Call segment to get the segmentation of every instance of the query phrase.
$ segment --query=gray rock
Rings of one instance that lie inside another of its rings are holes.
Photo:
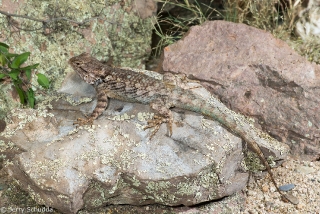
[[[279,185],[279,190],[282,191],[288,191],[292,190],[295,186],[294,184],[288,184],[280,186]]]
[[[4,42],[9,45],[14,53],[19,54],[29,51],[31,54],[24,66],[40,63],[36,72],[44,74],[50,79],[51,84],[50,89],[57,90],[61,85],[66,74],[72,72],[72,68],[67,63],[72,56],[78,55],[85,51],[91,53],[96,57],[107,61],[112,59],[114,65],[120,66],[129,66],[135,68],[145,68],[144,62],[148,59],[151,52],[150,47],[154,25],[155,14],[157,10],[157,3],[152,0],[137,0],[126,2],[121,0],[103,1],[80,0],[74,1],[63,0],[59,1],[49,0],[45,2],[40,2],[36,0],[18,0],[14,1],[0,1],[0,9],[9,13],[27,16],[32,18],[45,20],[65,18],[73,21],[68,21],[48,22],[46,26],[42,25],[42,22],[38,22],[27,19],[10,16],[11,22],[9,23],[4,20],[1,24],[1,35],[0,42]],[[20,107],[20,99],[13,87],[9,84],[0,84],[1,93],[5,95],[0,98],[0,120],[9,110]],[[44,99],[45,94],[38,91],[40,87],[34,87],[37,102]],[[12,23],[19,27],[12,36]],[[37,81],[33,81],[32,84],[37,86]],[[1,17],[5,18],[2,13]]]
[[[242,166],[243,157],[241,140],[220,126],[217,122],[207,119],[195,113],[178,110],[174,112],[173,134],[169,138],[167,128],[164,123],[152,140],[148,139],[152,130],[143,130],[146,120],[152,117],[149,106],[133,103],[127,103],[111,100],[109,107],[99,119],[94,121],[94,126],[76,128],[72,125],[76,118],[81,117],[80,109],[86,113],[91,112],[94,106],[94,102],[78,106],[68,106],[67,102],[60,100],[52,102],[52,110],[43,110],[40,106],[39,110],[23,109],[16,110],[11,113],[12,122],[6,125],[5,131],[1,133],[3,149],[0,154],[9,153],[12,144],[19,149],[20,153],[13,156],[10,161],[5,164],[8,173],[40,204],[56,208],[64,213],[74,213],[81,208],[92,209],[111,204],[122,204],[143,205],[147,204],[180,205],[192,205],[225,197],[241,190],[246,184],[248,176]],[[77,76],[70,75],[61,90],[66,92],[75,90],[78,94],[91,94],[92,90],[87,85],[72,81]],[[264,148],[274,154],[280,154],[271,144]],[[211,95],[202,88],[197,88],[198,92],[205,96]],[[78,86],[77,91],[71,86]],[[281,159],[286,155],[282,154]]]

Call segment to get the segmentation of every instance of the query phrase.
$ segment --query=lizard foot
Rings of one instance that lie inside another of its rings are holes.
[[[199,85],[200,81],[195,79],[188,79],[186,74],[173,74],[168,72],[163,75],[163,80],[166,86],[170,88],[174,88],[174,87],[178,86],[184,89],[190,90],[202,87],[200,86]],[[196,86],[192,86],[188,83],[197,83],[197,85]]]
[[[151,134],[150,139],[154,136],[159,129],[161,124],[164,123],[168,123],[169,129],[169,134],[171,137],[172,133],[172,119],[155,115],[153,119],[148,121],[148,124],[145,128],[144,126],[144,130],[151,128],[155,128],[154,129]]]
[[[93,125],[93,120],[95,119],[89,118],[78,118],[76,122],[73,123],[73,125],[77,125],[81,126],[86,125]]]

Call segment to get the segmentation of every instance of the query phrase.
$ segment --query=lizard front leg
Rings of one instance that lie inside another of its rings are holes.
[[[159,113],[159,115],[155,115],[153,119],[148,121],[148,125],[143,129],[145,130],[149,128],[154,128],[153,132],[151,133],[150,140],[154,136],[159,129],[161,124],[163,123],[167,123],[169,130],[169,134],[171,137],[172,133],[172,129],[173,117],[170,108],[174,105],[165,101],[167,99],[160,99],[162,98],[154,100],[150,103],[150,107],[155,110]]]
[[[201,87],[199,85],[199,83],[201,81],[196,80],[192,80],[187,78],[186,74],[181,73],[177,74],[173,74],[168,72],[163,75],[163,81],[167,88],[172,88],[172,89],[178,86],[184,89],[188,90]],[[197,85],[195,86],[191,86],[193,85],[189,83],[197,83]]]
[[[82,125],[88,125],[86,124],[92,125],[94,120],[101,115],[104,111],[108,104],[108,98],[104,90],[98,90],[97,97],[97,104],[95,108],[89,117],[85,118],[78,118],[74,125],[76,124],[81,126]]]

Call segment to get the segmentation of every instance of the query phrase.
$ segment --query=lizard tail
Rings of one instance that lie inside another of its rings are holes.
[[[174,106],[200,113],[212,119],[217,121],[226,128],[233,133],[244,140],[248,144],[249,148],[257,154],[259,158],[266,168],[271,180],[275,187],[282,197],[287,198],[280,190],[274,178],[271,168],[264,155],[257,143],[258,142],[262,145],[269,145],[271,140],[273,144],[281,144],[267,134],[254,127],[254,125],[245,117],[234,112],[229,109],[223,104],[214,98],[206,100],[191,93],[184,92],[180,97],[177,102],[178,103]]]

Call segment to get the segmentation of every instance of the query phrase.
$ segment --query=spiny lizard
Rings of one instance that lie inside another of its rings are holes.
[[[172,115],[170,108],[175,107],[199,113],[216,120],[247,142],[253,151],[257,154],[267,170],[276,189],[284,199],[290,200],[279,190],[270,167],[256,141],[257,139],[261,137],[261,133],[257,132],[252,126],[241,123],[225,112],[214,106],[192,92],[175,85],[169,84],[163,81],[156,79],[144,74],[135,72],[128,69],[123,69],[109,66],[92,57],[87,52],[69,59],[69,63],[82,79],[89,84],[93,85],[97,92],[98,102],[93,112],[88,119],[78,119],[79,125],[91,123],[104,111],[108,104],[108,98],[116,99],[129,102],[137,102],[145,104],[149,104],[151,108],[157,111],[162,117],[157,117],[153,120],[148,122],[147,128],[155,127],[155,133],[159,128],[162,123],[168,123],[170,134],[172,133]]]

